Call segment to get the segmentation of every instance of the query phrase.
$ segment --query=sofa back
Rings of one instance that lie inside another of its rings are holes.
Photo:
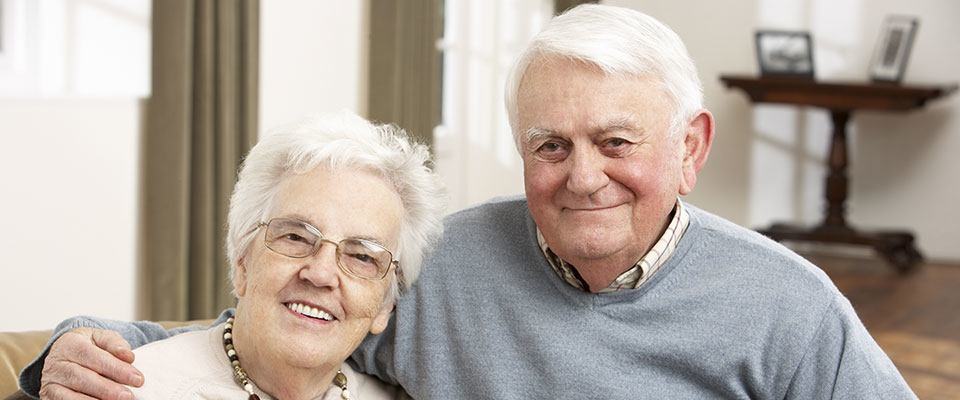
[[[29,332],[0,332],[0,398],[4,398],[18,390],[18,377],[20,372],[25,366],[36,358],[51,336],[52,331],[31,331]]]

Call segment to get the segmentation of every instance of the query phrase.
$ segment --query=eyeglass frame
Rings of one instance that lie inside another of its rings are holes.
[[[324,242],[333,244],[335,247],[336,260],[338,268],[343,272],[353,277],[370,281],[379,281],[385,279],[389,273],[392,266],[397,276],[399,286],[402,288],[403,276],[399,260],[395,259],[391,251],[381,244],[370,240],[359,238],[344,238],[337,242],[326,238],[320,230],[310,223],[297,218],[281,217],[275,217],[265,222],[261,221],[252,229],[247,233],[248,235],[264,227],[267,227],[272,222],[276,220],[284,220],[295,221],[302,224],[312,233],[316,234],[319,238],[314,246],[314,250],[310,253],[306,255],[298,257],[282,253],[272,248],[269,244],[265,232],[263,238],[263,243],[266,248],[275,253],[287,257],[297,259],[312,257],[318,253]],[[362,276],[351,271],[341,263],[341,256],[340,243],[346,240],[356,240],[366,244],[373,245],[381,248],[390,255],[391,260],[381,277],[375,278]]]

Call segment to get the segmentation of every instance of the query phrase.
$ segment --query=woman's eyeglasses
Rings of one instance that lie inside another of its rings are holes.
[[[264,239],[267,248],[279,254],[293,258],[304,258],[309,257],[317,253],[324,242],[330,243],[336,246],[336,257],[339,268],[346,273],[359,278],[371,280],[379,280],[385,277],[393,264],[398,263],[393,257],[392,253],[381,245],[369,240],[354,238],[349,238],[336,242],[325,238],[318,228],[306,222],[289,218],[275,218],[267,222],[258,224],[257,228],[266,227]]]

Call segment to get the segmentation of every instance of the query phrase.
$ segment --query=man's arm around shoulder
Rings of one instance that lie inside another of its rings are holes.
[[[34,398],[39,398],[42,392],[44,398],[64,398],[73,393],[82,393],[95,398],[108,399],[133,398],[125,396],[130,392],[122,385],[142,386],[143,377],[131,364],[133,360],[132,349],[156,341],[165,339],[177,334],[204,328],[200,326],[190,326],[168,330],[156,323],[144,321],[136,322],[115,321],[81,316],[62,321],[55,329],[52,336],[38,357],[21,372],[19,382],[22,391]],[[226,310],[215,323],[219,323],[231,315],[234,310]]]

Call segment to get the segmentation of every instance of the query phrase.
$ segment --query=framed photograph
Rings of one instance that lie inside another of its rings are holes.
[[[811,37],[808,32],[767,30],[756,31],[755,38],[756,49],[760,72],[761,76],[775,76],[805,78],[813,79],[814,75],[813,47]]]
[[[870,76],[873,81],[886,82],[900,82],[904,75],[912,44],[917,31],[919,22],[917,18],[906,16],[889,16],[885,20],[881,28],[880,36],[875,48],[870,66]]]

